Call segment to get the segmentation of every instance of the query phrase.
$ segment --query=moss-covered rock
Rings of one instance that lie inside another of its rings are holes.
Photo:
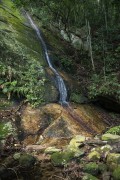
[[[111,128],[105,133],[115,134],[116,135],[120,135],[120,126],[116,126]]]
[[[82,180],[98,180],[98,178],[90,174],[86,173],[82,178]]]
[[[20,156],[19,160],[19,164],[23,167],[28,168],[32,167],[35,163],[36,162],[36,158],[32,156],[29,154],[24,154]]]
[[[120,166],[120,154],[110,153],[109,153],[107,157],[107,164],[109,168],[109,169],[114,170],[119,164]]]
[[[51,159],[53,164],[57,166],[61,165],[65,165],[66,164],[71,160],[74,158],[74,152],[68,151],[64,151],[66,152],[57,152],[53,154],[52,153]]]
[[[120,180],[120,164],[114,171],[112,175],[113,175],[114,180]]]
[[[98,164],[94,162],[90,162],[90,163],[84,165],[83,170],[84,172],[94,175],[98,175],[99,171],[99,165]]]
[[[111,145],[107,144],[105,145],[100,147],[100,146],[97,147],[92,149],[91,151],[91,155],[95,155],[93,154],[95,153],[92,154],[92,152],[98,152],[96,153],[99,154],[101,157],[105,155],[106,154],[107,155],[113,148]]]
[[[51,76],[46,70],[48,65],[44,57],[43,51],[38,40],[34,30],[32,29],[30,25],[25,18],[14,5],[12,1],[7,0],[0,2],[0,58],[1,56],[0,65],[0,87],[3,92],[10,98],[12,94],[17,95],[24,97],[34,106],[37,106],[44,103],[49,102],[56,102],[58,99],[58,92],[54,80],[54,76]]]
[[[115,135],[107,133],[108,134],[103,134],[101,138],[103,141],[113,141],[120,140],[120,136],[119,135]]]
[[[84,136],[78,135],[76,136],[70,141],[69,146],[74,149],[74,148],[78,148],[86,139],[86,137]]]
[[[99,170],[99,172],[102,174],[107,171],[107,165],[102,163],[101,163],[98,164]]]
[[[94,161],[100,160],[100,156],[101,157],[100,153],[96,151],[92,151],[88,156],[89,160]]]
[[[112,150],[113,149],[112,146],[111,147],[108,143],[107,145],[100,147],[101,152],[108,152]]]

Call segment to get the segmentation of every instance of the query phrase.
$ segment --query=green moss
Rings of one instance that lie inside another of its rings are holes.
[[[6,122],[8,123],[0,123],[0,139],[2,139],[11,134],[15,133],[15,131],[13,127],[12,126],[11,122]]]
[[[103,172],[107,171],[107,165],[102,163],[100,163],[98,164],[99,168],[99,172],[103,173]]]
[[[8,100],[5,98],[0,98],[0,109],[5,109],[12,106],[13,104],[13,102]]]
[[[24,154],[22,155],[21,155],[19,159],[19,163],[22,167],[29,168],[33,166],[36,161],[35,157],[32,156],[28,154]]]
[[[12,1],[10,0],[4,0],[2,6],[2,7],[7,9],[8,12],[14,14],[15,17],[18,18],[23,21],[24,20],[25,20],[23,16],[21,16],[20,12],[16,9]]]
[[[76,103],[85,103],[89,100],[87,98],[82,95],[84,94],[72,93],[70,99],[72,101]]]
[[[120,166],[119,166],[114,170],[113,175],[114,180],[120,180]]]
[[[98,164],[94,162],[91,162],[87,164],[83,167],[83,171],[87,173],[89,173],[93,175],[97,175],[99,172],[99,168]]]
[[[53,164],[57,166],[58,165],[64,165],[68,163],[68,162],[74,158],[74,153],[70,151],[66,151],[64,152],[58,152],[54,153],[51,157],[52,163],[53,161]]]
[[[19,12],[14,6],[14,4],[10,1],[6,0],[2,2],[4,3],[0,3],[0,59],[1,57],[0,64],[0,77],[2,81],[0,81],[0,85],[2,88],[3,93],[10,97],[15,94],[19,97],[21,96],[26,98],[33,106],[38,106],[42,103],[51,101],[51,99],[54,95],[54,91],[51,91],[51,97],[48,91],[49,89],[45,86],[52,88],[53,84],[54,83],[50,82],[46,74],[45,68],[48,66],[46,61],[44,57],[42,48],[34,30],[29,26],[26,19]],[[58,99],[56,97],[55,101]]]
[[[119,164],[120,166],[120,154],[116,153],[118,154],[114,153],[109,153],[107,157],[107,164],[110,170],[114,170]]]
[[[85,174],[82,179],[83,180],[97,180],[99,179],[94,176],[90,174]]]
[[[105,133],[115,134],[116,135],[120,135],[120,126],[116,126],[111,128]]]
[[[115,135],[108,133],[104,134],[103,134],[101,138],[103,141],[115,141],[120,140],[120,136],[119,135]]]
[[[100,153],[96,151],[92,151],[88,156],[89,160],[95,161],[100,160]]]

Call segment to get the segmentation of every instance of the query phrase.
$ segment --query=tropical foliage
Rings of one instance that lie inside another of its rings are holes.
[[[48,28],[55,27],[58,31],[60,36],[61,29],[65,31],[70,38],[72,32],[77,38],[81,38],[82,43],[86,41],[88,48],[86,52],[82,47],[79,51],[74,48],[67,53],[67,55],[60,55],[60,63],[67,71],[72,73],[79,82],[81,72],[81,68],[76,68],[82,66],[91,78],[90,83],[91,81],[90,87],[88,87],[90,98],[94,98],[98,95],[113,95],[118,99],[120,98],[119,89],[119,78],[120,60],[119,62],[120,54],[120,38],[119,31],[120,27],[119,23],[120,15],[120,1],[118,0],[71,0],[40,0],[13,0],[14,3],[16,3],[17,7],[23,7],[27,10],[40,21],[43,26]],[[70,58],[66,57],[70,54]],[[76,64],[77,65],[72,68]]]

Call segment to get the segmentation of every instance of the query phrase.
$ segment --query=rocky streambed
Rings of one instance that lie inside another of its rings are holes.
[[[104,111],[91,105],[71,105],[72,110],[70,112],[65,108],[57,104],[49,104],[36,108],[32,108],[29,104],[10,102],[4,96],[1,99],[0,120],[1,118],[0,125],[3,130],[0,135],[1,141],[0,175],[1,179],[40,179],[44,180],[51,179],[103,179],[119,179],[120,175],[120,135],[112,135],[116,133],[119,134],[119,126],[106,133],[105,132],[110,125],[119,125],[119,117],[116,118],[116,124],[114,124],[114,118]],[[72,112],[74,116],[71,115]]]

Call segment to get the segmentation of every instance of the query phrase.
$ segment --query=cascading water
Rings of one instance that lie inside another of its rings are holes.
[[[37,35],[42,45],[44,51],[45,57],[50,69],[53,71],[56,77],[57,82],[58,86],[58,88],[60,96],[59,102],[61,105],[65,105],[66,106],[65,108],[67,112],[70,116],[71,117],[76,121],[80,123],[81,127],[85,129],[86,131],[91,133],[92,134],[96,134],[96,132],[90,127],[86,124],[78,114],[74,112],[74,109],[70,107],[67,101],[67,90],[64,82],[62,78],[54,67],[52,66],[50,57],[49,56],[47,47],[45,42],[44,41],[43,37],[42,37],[40,29],[38,28],[31,18],[27,12],[26,14],[29,20],[31,25],[36,32]]]
[[[44,41],[44,40],[41,34],[40,30],[33,21],[29,14],[27,13],[26,12],[27,17],[29,20],[31,25],[36,32],[39,39],[42,45],[45,55],[45,57],[49,66],[49,67],[54,73],[55,74],[58,86],[58,88],[60,96],[59,103],[61,103],[63,105],[68,105],[67,98],[67,90],[64,82],[62,78],[54,67],[52,66],[50,57],[49,56],[47,47],[45,42]]]

